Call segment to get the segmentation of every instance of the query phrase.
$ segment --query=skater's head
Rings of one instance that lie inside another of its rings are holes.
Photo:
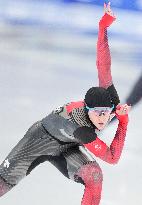
[[[109,121],[111,120],[114,115],[113,111],[114,107],[114,106],[111,99],[109,92],[108,93],[107,89],[100,87],[93,87],[89,89],[86,94],[85,97],[84,102],[85,100],[85,107],[88,114],[89,118],[94,125],[100,130],[104,129],[104,128]]]

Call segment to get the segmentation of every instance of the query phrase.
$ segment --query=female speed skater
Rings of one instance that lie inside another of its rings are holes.
[[[99,27],[97,47],[97,66],[99,83],[99,87],[91,87],[85,94],[84,100],[76,102],[72,102],[65,104],[61,107],[55,109],[51,113],[41,120],[33,124],[28,130],[24,136],[12,150],[0,166],[0,196],[5,194],[19,183],[21,179],[30,174],[33,169],[41,163],[45,161],[49,161],[66,177],[79,183],[83,184],[85,188],[82,200],[80,205],[99,205],[101,198],[103,175],[100,167],[96,160],[96,156],[108,163],[112,164],[116,164],[120,158],[123,148],[127,130],[128,120],[128,115],[130,107],[127,104],[123,105],[120,104],[119,97],[112,81],[111,70],[111,58],[108,44],[107,29],[114,21],[116,18],[113,14],[109,3],[104,5],[105,13],[99,23]],[[108,122],[115,114],[119,122],[115,136],[109,148],[99,137],[99,131],[103,130]],[[90,161],[90,159],[88,150],[94,155]]]

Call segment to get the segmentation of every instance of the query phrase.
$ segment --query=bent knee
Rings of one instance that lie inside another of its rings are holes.
[[[102,171],[99,165],[97,165],[99,164],[95,162],[91,162],[91,163],[84,165],[80,168],[76,176],[77,176],[83,180],[84,184],[100,183],[102,183],[103,179],[103,176]]]

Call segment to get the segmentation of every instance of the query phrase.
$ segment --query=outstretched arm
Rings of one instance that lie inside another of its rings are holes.
[[[90,151],[96,156],[107,162],[111,164],[116,164],[120,158],[123,148],[125,140],[128,122],[128,113],[130,109],[130,105],[129,107],[126,103],[125,105],[118,105],[116,111],[116,115],[119,121],[118,127],[114,138],[109,148],[103,141],[98,138],[96,133],[95,133],[93,128],[87,127],[86,126],[84,127],[78,128],[74,133],[75,138],[82,144]]]
[[[115,106],[116,107],[120,102],[119,97],[112,80],[111,69],[111,58],[110,51],[108,43],[107,29],[113,22],[116,18],[113,13],[110,7],[110,3],[109,1],[108,5],[104,4],[104,8],[105,12],[104,16],[102,18],[99,23],[99,29],[97,45],[97,58],[96,63],[98,71],[99,86],[102,87],[106,88],[110,94],[112,101],[112,102]]]
[[[97,46],[97,59],[96,61],[98,72],[99,86],[102,87],[107,88],[113,84],[112,80],[111,71],[111,58],[110,51],[108,43],[107,28],[114,22],[116,18],[112,12],[111,7],[110,9],[110,4],[109,2],[107,6],[104,2],[104,7],[105,13],[101,20],[100,20],[99,24],[99,28]]]

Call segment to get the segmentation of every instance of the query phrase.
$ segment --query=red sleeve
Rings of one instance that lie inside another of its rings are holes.
[[[116,164],[120,158],[123,148],[126,134],[128,121],[123,121],[121,123],[120,121],[114,138],[109,148],[102,140],[101,140],[97,137],[93,142],[86,144],[83,145],[96,156],[102,159],[102,160],[107,162],[111,164]]]
[[[98,71],[99,85],[101,87],[107,88],[112,85],[111,67],[111,60],[110,51],[108,43],[107,31],[107,27],[109,27],[115,19],[115,18],[107,14],[105,14],[102,18],[99,23],[99,29],[97,45],[97,58],[96,63]]]

